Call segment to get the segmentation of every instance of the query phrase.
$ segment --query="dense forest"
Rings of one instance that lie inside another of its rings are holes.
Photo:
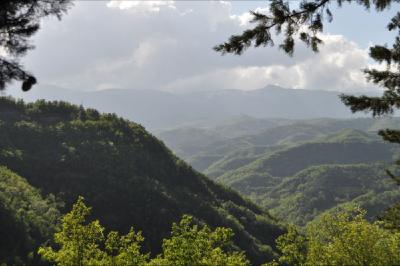
[[[198,172],[177,157],[161,142],[139,125],[110,114],[102,114],[97,111],[61,102],[40,101],[28,104],[8,98],[1,98],[0,110],[1,130],[0,178],[1,226],[2,235],[0,260],[8,264],[41,264],[47,262],[63,265],[68,262],[65,255],[80,249],[71,248],[82,245],[86,255],[76,255],[88,264],[96,262],[102,265],[130,260],[142,262],[133,265],[174,265],[197,256],[208,266],[221,259],[222,265],[240,265],[285,262],[285,246],[282,241],[289,237],[312,237],[311,225],[323,221],[334,224],[337,214],[346,210],[352,213],[358,208],[366,209],[357,216],[365,227],[371,226],[377,230],[398,230],[381,228],[372,223],[385,214],[385,223],[397,228],[398,208],[389,209],[400,200],[400,190],[384,171],[398,152],[394,147],[383,142],[373,135],[362,131],[345,129],[332,134],[318,134],[309,140],[279,142],[275,145],[260,145],[261,137],[256,135],[257,145],[241,148],[225,156],[210,168],[214,179],[230,187],[218,184]],[[190,256],[178,253],[182,248],[194,253]],[[81,235],[89,241],[80,242],[73,235]],[[258,203],[261,207],[242,197],[235,190]],[[206,242],[199,255],[195,249]],[[349,214],[346,221],[351,224],[353,217]],[[289,223],[297,224],[300,228],[294,229]]]
[[[15,262],[20,259],[30,259],[25,251],[35,253],[35,248],[48,233],[38,230],[44,227],[51,231],[51,226],[45,226],[39,222],[43,220],[52,221],[44,217],[51,214],[53,220],[58,212],[65,213],[80,196],[84,196],[88,204],[93,207],[93,216],[100,219],[107,229],[127,233],[131,226],[142,231],[145,239],[143,246],[144,250],[155,254],[160,251],[163,238],[167,236],[173,222],[177,222],[184,214],[192,215],[197,222],[204,222],[213,227],[222,226],[231,228],[234,233],[233,240],[236,246],[244,250],[253,263],[258,264],[276,256],[275,239],[285,231],[284,227],[267,213],[249,201],[242,198],[236,192],[215,183],[196,171],[173,155],[163,143],[151,135],[140,125],[130,122],[111,114],[101,114],[95,110],[86,109],[63,102],[49,102],[41,101],[31,104],[27,104],[7,98],[1,98],[0,111],[1,131],[0,146],[1,150],[0,163],[9,169],[2,171],[2,180],[8,184],[12,183],[16,188],[10,188],[6,185],[1,186],[5,191],[19,189],[27,192],[22,195],[16,193],[11,203],[4,202],[4,208],[11,219],[16,219],[27,228],[37,228],[39,237],[33,243],[29,234],[35,231],[21,228],[21,245],[12,252],[3,253],[1,260]],[[22,211],[29,213],[38,224],[27,222]],[[23,209],[37,205],[44,206],[38,210]],[[8,219],[3,219],[4,226],[15,223]],[[10,238],[13,232],[7,230],[4,239]],[[21,184],[10,181],[9,178],[19,179]]]
[[[397,185],[385,172],[399,155],[398,147],[383,141],[376,135],[376,131],[385,127],[398,127],[400,121],[396,118],[374,119],[367,118],[349,119],[321,119],[297,121],[284,120],[277,124],[274,120],[256,119],[257,123],[251,118],[243,118],[239,120],[225,122],[232,130],[250,122],[258,125],[256,132],[243,132],[241,136],[230,136],[226,133],[224,125],[204,127],[181,127],[159,133],[159,136],[176,149],[176,154],[181,154],[195,167],[216,181],[234,189],[266,209],[277,218],[302,226],[313,220],[325,212],[329,212],[347,205],[358,206],[367,210],[366,218],[373,219],[383,211],[400,200],[400,192]],[[185,144],[191,131],[195,137],[192,146]],[[196,151],[193,146],[203,148]],[[170,137],[175,132],[175,138]]]

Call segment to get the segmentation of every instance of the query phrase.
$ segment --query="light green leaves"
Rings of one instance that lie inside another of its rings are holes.
[[[41,247],[38,252],[44,260],[51,262],[61,266],[94,265],[144,265],[149,255],[140,253],[140,245],[143,240],[140,232],[136,234],[132,228],[126,236],[121,236],[116,232],[110,232],[105,239],[104,234],[104,229],[97,220],[87,223],[86,220],[92,209],[86,206],[82,197],[79,197],[77,202],[73,206],[72,211],[63,217],[60,230],[54,236],[55,243],[59,245],[61,249],[55,250],[51,247]]]
[[[213,230],[206,225],[202,226],[194,225],[192,216],[184,216],[180,222],[173,224],[171,238],[163,240],[163,252],[151,261],[148,254],[141,254],[141,245],[144,239],[140,232],[136,233],[132,228],[127,235],[120,236],[118,232],[110,231],[105,238],[104,234],[105,230],[98,221],[86,222],[92,208],[86,206],[83,198],[79,197],[71,212],[65,215],[62,219],[60,231],[54,235],[54,241],[60,247],[57,251],[51,247],[41,247],[38,252],[44,260],[48,261],[60,266],[101,265],[130,265],[134,266],[149,265],[158,266],[162,265],[191,266],[201,265],[208,266],[216,265],[225,266],[243,266],[250,265],[243,252],[236,251],[231,241],[233,234],[231,229],[219,227]]]
[[[192,216],[183,216],[182,220],[177,224],[173,223],[171,238],[163,240],[163,253],[151,262],[150,265],[175,265],[179,266],[192,265],[249,265],[249,263],[242,252],[232,251],[225,251],[232,248],[231,238],[233,237],[233,233],[231,229],[218,227],[213,231],[206,225],[200,227],[196,225],[192,225]]]
[[[306,236],[299,234],[293,227],[289,227],[288,233],[278,238],[277,245],[283,254],[278,261],[283,264],[294,265],[400,265],[400,232],[385,229],[380,222],[369,223],[365,218],[366,211],[354,208],[337,213],[324,215],[318,220],[309,225]]]

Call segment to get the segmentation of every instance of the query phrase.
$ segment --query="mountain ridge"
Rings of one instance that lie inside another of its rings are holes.
[[[204,222],[213,227],[223,226],[232,228],[235,234],[234,243],[245,251],[254,264],[260,264],[276,256],[275,239],[285,231],[284,227],[266,212],[234,191],[218,184],[197,172],[177,157],[159,140],[149,133],[140,125],[121,118],[113,114],[103,114],[93,109],[87,109],[64,102],[52,102],[40,101],[28,104],[0,97],[0,163],[27,180],[29,184],[38,189],[45,195],[53,193],[65,203],[65,208],[69,209],[79,196],[84,196],[89,205],[93,206],[93,216],[99,219],[107,228],[126,233],[131,226],[143,232],[145,238],[144,249],[156,254],[160,251],[162,239],[169,235],[171,223],[179,221],[183,214],[193,215],[198,221]]]
[[[172,127],[194,122],[218,120],[240,115],[246,115],[258,118],[275,118],[284,117],[290,119],[299,119],[323,117],[330,117],[341,118],[350,117],[351,113],[341,102],[337,92],[317,90],[290,89],[273,86],[255,90],[242,91],[238,90],[223,90],[196,92],[174,93],[149,89],[132,90],[124,89],[112,89],[97,91],[82,91],[48,87],[39,85],[33,90],[23,94],[18,91],[12,91],[13,97],[22,98],[29,102],[40,99],[55,100],[62,100],[107,112],[116,113],[123,117],[139,123],[152,130]]]

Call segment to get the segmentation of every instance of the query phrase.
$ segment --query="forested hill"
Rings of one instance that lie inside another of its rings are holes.
[[[398,117],[376,119],[372,118],[340,119],[325,118],[305,120],[269,119],[257,119],[249,117],[241,117],[241,119],[229,120],[217,125],[194,126],[188,127],[180,127],[170,130],[158,132],[157,136],[164,141],[177,154],[188,162],[193,167],[211,177],[216,177],[223,174],[231,169],[230,165],[237,166],[246,164],[265,154],[270,153],[285,146],[295,145],[305,142],[314,141],[336,143],[334,139],[330,140],[317,139],[337,134],[336,138],[341,145],[345,144],[340,138],[351,144],[348,137],[355,133],[352,137],[374,141],[379,141],[380,137],[375,133],[380,129],[387,128],[400,129],[400,121]],[[235,159],[241,157],[240,161]]]
[[[177,148],[176,152],[184,155],[191,165],[217,181],[234,189],[256,202],[278,218],[304,226],[322,213],[331,211],[343,205],[359,205],[366,209],[369,218],[375,218],[383,210],[400,200],[400,192],[396,183],[384,172],[399,155],[399,146],[385,142],[375,132],[382,128],[399,128],[399,118],[372,119],[368,118],[348,119],[350,120],[321,119],[298,121],[285,121],[281,124],[266,120],[258,121],[267,129],[253,128],[261,131],[255,134],[246,134],[239,137],[220,133],[225,131],[224,127],[194,128],[185,128],[170,130],[159,134],[173,147]],[[190,131],[194,135],[192,143],[189,142]],[[241,129],[242,121],[235,125]],[[195,147],[203,147],[196,151]]]
[[[183,214],[191,214],[198,220],[213,226],[222,226],[231,227],[235,233],[234,239],[237,246],[246,251],[248,257],[256,264],[266,261],[274,255],[274,241],[284,230],[266,213],[234,192],[210,180],[173,155],[165,145],[150,134],[141,126],[110,114],[101,114],[95,110],[82,108],[63,102],[50,102],[40,101],[30,104],[7,98],[0,98],[0,164],[26,179],[29,184],[41,191],[44,197],[50,193],[55,194],[66,206],[61,212],[68,210],[79,195],[84,196],[89,205],[93,206],[93,216],[100,219],[106,227],[126,233],[130,226],[143,231],[146,240],[145,247],[154,254],[159,251],[162,239],[168,235],[172,222],[178,221]]]
[[[25,179],[17,175],[4,167],[0,167],[0,258],[0,262],[9,265],[22,265],[28,262],[32,263],[37,262],[38,256],[35,251],[39,245],[52,238],[56,224],[60,214],[58,209],[59,205],[52,196],[45,198],[41,196],[39,191],[31,186]]]

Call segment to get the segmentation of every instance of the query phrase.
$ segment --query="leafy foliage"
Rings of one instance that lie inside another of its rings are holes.
[[[207,225],[202,226],[192,225],[193,217],[185,215],[178,224],[174,223],[172,227],[171,239],[164,239],[162,254],[149,261],[149,254],[141,254],[141,244],[144,239],[140,232],[135,233],[132,228],[126,236],[121,236],[115,231],[109,232],[106,238],[104,234],[105,228],[101,226],[98,220],[90,222],[86,221],[92,208],[86,206],[82,197],[79,197],[72,210],[63,217],[60,230],[54,235],[55,241],[59,246],[58,250],[48,247],[40,247],[38,252],[44,260],[60,265],[130,265],[134,266],[147,265],[205,265],[250,265],[242,252],[225,250],[234,248],[231,240],[233,233],[231,229],[219,227],[212,231]]]
[[[153,260],[149,265],[175,265],[179,266],[190,265],[249,265],[249,263],[245,257],[243,252],[239,252],[235,251],[227,252],[224,250],[233,248],[231,241],[233,234],[232,230],[225,228],[218,227],[213,231],[206,225],[199,227],[196,225],[192,225],[192,217],[188,216],[183,216],[182,220],[178,224],[174,223],[172,229],[171,238],[163,240],[163,253]]]
[[[279,237],[277,241],[278,247],[282,252],[279,262],[283,264],[296,265],[398,265],[400,262],[400,231],[391,231],[382,227],[380,222],[370,223],[364,219],[365,211],[358,209],[350,209],[334,214],[327,214],[323,216],[317,221],[309,226],[306,236],[301,235],[292,227],[286,235]],[[271,266],[277,263],[270,263]]]
[[[148,254],[140,254],[140,248],[143,238],[140,232],[135,233],[132,228],[126,236],[121,236],[115,231],[110,232],[105,238],[104,233],[104,229],[97,220],[87,223],[87,218],[90,213],[91,209],[85,205],[82,197],[79,197],[77,201],[73,206],[72,210],[62,218],[61,230],[54,235],[54,242],[60,246],[60,250],[55,250],[51,247],[43,247],[39,248],[38,252],[44,260],[60,265],[144,265],[148,258]]]
[[[388,229],[400,231],[400,203],[398,203],[393,206],[392,206],[383,212],[383,214],[379,217],[381,221],[383,221],[385,228],[389,228]]]
[[[277,247],[281,250],[282,254],[280,258],[279,257],[279,262],[284,263],[291,265],[300,265],[305,264],[307,259],[306,255],[307,247],[306,237],[300,234],[294,226],[290,225],[288,228],[288,232],[284,235],[280,236],[277,240]]]
[[[49,239],[54,230],[55,225],[59,215],[59,204],[52,195],[44,199],[37,189],[33,188],[25,179],[17,175],[4,167],[0,167],[0,263],[6,263],[7,265],[36,264],[40,261],[35,251],[42,241]]]

